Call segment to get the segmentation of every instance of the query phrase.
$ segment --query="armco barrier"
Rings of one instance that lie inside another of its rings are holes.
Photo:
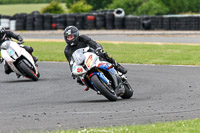
[[[78,27],[78,29],[118,29],[141,30],[200,30],[200,15],[176,15],[142,16],[126,15],[121,8],[114,10],[103,10],[99,12],[94,12],[78,14],[59,14],[55,15],[51,14],[40,14],[39,12],[35,11],[30,14],[22,13],[11,16],[5,15],[0,15],[0,25],[5,27],[6,29],[15,30],[52,30],[63,29],[69,25],[73,25]]]

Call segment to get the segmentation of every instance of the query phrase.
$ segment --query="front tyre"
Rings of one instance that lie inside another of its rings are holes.
[[[96,88],[98,88],[98,92],[99,90],[101,94],[105,96],[108,100],[112,101],[116,101],[117,100],[117,96],[115,92],[110,90],[112,90],[112,88],[110,88],[107,84],[106,86],[105,82],[100,79],[97,75],[93,75],[91,79],[91,80]]]
[[[123,84],[125,89],[125,93],[121,96],[121,98],[126,99],[130,99],[131,98],[133,94],[133,90],[129,83],[128,84],[127,80],[123,81],[124,83]]]
[[[23,75],[27,77],[32,79],[33,81],[37,81],[38,79],[37,75],[35,74],[33,70],[32,70],[22,61],[21,60],[18,64],[18,68]]]

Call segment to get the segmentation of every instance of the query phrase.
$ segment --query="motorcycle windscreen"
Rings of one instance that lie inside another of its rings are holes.
[[[85,59],[85,57],[83,53],[83,50],[85,49],[81,48],[79,49],[77,49],[72,55],[73,60],[75,61],[77,65],[79,65],[83,63]]]
[[[2,56],[6,61],[11,62],[12,62],[18,58],[18,54],[17,53],[13,47],[14,46],[16,45],[13,45],[11,41],[6,41],[2,43],[1,48],[1,52]]]

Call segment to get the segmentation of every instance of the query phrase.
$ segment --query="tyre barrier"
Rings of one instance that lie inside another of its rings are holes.
[[[67,14],[67,25],[66,26],[74,25],[75,27],[76,23],[76,14]]]
[[[152,24],[150,17],[146,16],[143,16],[141,19],[141,25],[142,29],[147,30],[149,30],[153,27],[151,26]]]
[[[76,22],[75,26],[79,29],[84,29],[85,23],[85,14],[77,14],[76,17]]]
[[[113,13],[114,15],[114,25],[115,29],[124,29],[124,19],[125,13],[123,9],[122,8],[118,8],[116,9],[115,9]]]
[[[116,9],[115,9],[113,13],[115,17],[120,18],[124,18],[125,14],[124,10],[122,8],[118,8]]]
[[[53,30],[57,30],[57,22],[59,15],[54,15],[52,16],[52,20],[51,29]]]
[[[66,25],[67,25],[66,21],[67,17],[66,14],[60,14],[59,16],[58,14],[57,23],[57,29],[65,29]]]
[[[32,14],[31,14],[27,15],[27,16],[25,28],[27,30],[34,30],[34,15]]]
[[[163,29],[163,17],[161,16],[149,16],[147,21],[151,20],[150,21],[152,22],[148,22],[152,25],[150,25],[150,29],[154,30],[158,30]]]
[[[92,15],[88,14],[86,18],[87,28],[88,29],[95,29],[96,27],[96,16],[91,14]]]
[[[141,25],[140,18],[139,16],[128,15],[126,16],[125,17],[125,29],[133,29],[137,30],[141,29]]]
[[[44,16],[41,14],[36,14],[34,18],[35,18],[34,25],[34,30],[43,30],[44,28],[43,24],[44,22]]]
[[[19,13],[21,14],[16,14],[16,30],[25,30],[26,21],[27,17],[27,14],[25,13]]]
[[[107,12],[105,15],[106,20],[106,24],[105,25],[106,29],[114,29],[114,16],[113,12]]]
[[[100,13],[96,15],[96,29],[104,29],[105,27],[105,17],[104,13]]]
[[[45,13],[47,14],[43,14],[44,18],[44,25],[43,26],[44,30],[51,30],[52,28],[52,18],[53,18],[52,14],[51,14]]]
[[[118,29],[141,30],[200,30],[200,15],[176,15],[142,16],[126,15],[122,8],[119,8],[115,10],[104,10],[96,12],[77,14],[58,14],[54,15],[52,14],[40,14],[37,10],[29,14],[24,13],[16,14],[12,16],[4,15],[0,15],[0,25],[7,29],[14,30],[50,30],[65,29],[65,27],[72,25],[76,26],[79,29]]]

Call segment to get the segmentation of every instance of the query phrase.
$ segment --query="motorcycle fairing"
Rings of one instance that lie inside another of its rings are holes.
[[[1,54],[4,59],[8,62],[14,62],[17,58],[18,57],[21,55],[22,51],[19,45],[15,42],[10,41],[6,41],[2,43],[1,48]]]
[[[98,75],[98,77],[99,77],[107,84],[109,84],[110,83],[108,79],[104,76],[102,72],[94,72],[90,74],[90,78],[91,77],[94,75]]]
[[[8,64],[11,68],[12,70],[21,75],[23,75],[19,71],[14,64],[17,62],[18,62],[18,60],[22,58],[26,59],[27,63],[28,61],[27,65],[29,65],[29,64],[35,68],[36,69],[32,69],[36,72],[37,75],[38,73],[38,71],[36,66],[35,65],[34,61],[32,57],[25,49],[20,47],[16,42],[9,40],[5,41],[4,41],[1,46],[1,54],[3,58]]]

